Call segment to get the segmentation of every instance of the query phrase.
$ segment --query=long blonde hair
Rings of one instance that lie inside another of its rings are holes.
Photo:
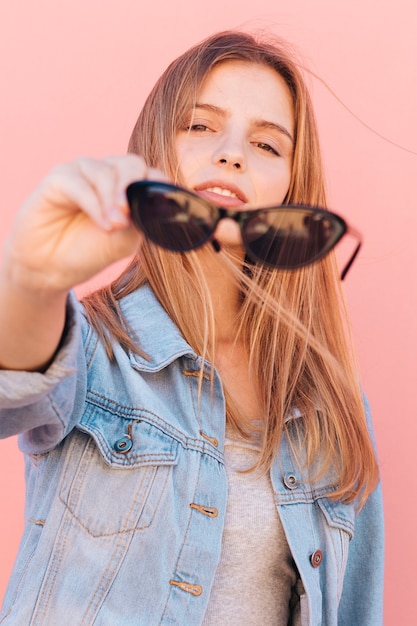
[[[263,413],[263,445],[258,466],[268,469],[276,456],[282,434],[285,430],[297,457],[310,468],[316,467],[313,480],[332,466],[338,477],[331,498],[351,501],[359,495],[362,503],[376,486],[378,473],[373,447],[368,433],[362,396],[347,330],[348,326],[335,257],[331,253],[323,260],[301,270],[286,272],[247,265],[242,273],[223,252],[227,264],[239,285],[242,294],[238,324],[238,336],[248,352],[252,379],[259,389]],[[302,74],[288,47],[280,42],[260,40],[246,33],[227,31],[213,36],[187,51],[170,65],[152,90],[136,123],[129,142],[129,151],[142,155],[149,166],[161,168],[174,182],[183,183],[176,158],[174,144],[177,132],[195,102],[200,85],[214,66],[226,61],[237,60],[267,65],[283,77],[292,95],[295,123],[295,143],[291,179],[286,202],[326,206],[326,198],[320,151],[312,105]],[[118,301],[148,281],[158,299],[195,351],[214,363],[216,334],[212,304],[198,251],[184,254],[172,253],[145,241],[141,251],[117,280],[83,299],[87,314],[112,358],[112,341],[117,341],[127,350],[140,350],[121,317]],[[226,389],[227,419],[243,434],[248,434],[251,425],[243,423]],[[291,419],[296,410],[303,418]]]

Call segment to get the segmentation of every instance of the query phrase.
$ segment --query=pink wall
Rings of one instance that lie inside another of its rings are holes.
[[[361,0],[339,3],[329,0],[293,0],[279,3],[267,0],[250,3],[213,0],[206,6],[185,0],[170,3],[156,0],[146,6],[137,0],[76,0],[56,2],[52,0],[15,0],[0,7],[0,44],[2,104],[0,168],[2,183],[0,238],[2,244],[18,205],[52,165],[79,155],[98,156],[124,152],[129,132],[147,92],[168,61],[196,41],[216,30],[232,27],[270,27],[297,45],[312,69],[327,82],[353,115],[315,79],[312,83],[328,173],[331,205],[352,220],[365,234],[365,247],[346,284],[363,380],[373,408],[385,494],[387,536],[386,625],[417,623],[415,570],[417,566],[416,505],[417,480],[415,442],[417,438],[416,381],[417,322],[417,260],[415,236],[417,229],[417,125],[415,121],[417,108],[417,4],[409,0]],[[2,596],[16,550],[23,519],[23,465],[14,440],[0,443],[0,592]]]

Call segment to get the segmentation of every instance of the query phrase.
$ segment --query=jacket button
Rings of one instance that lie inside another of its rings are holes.
[[[190,594],[194,596],[199,596],[203,593],[203,589],[202,586],[186,582],[171,580],[169,582],[170,585],[175,586]]]
[[[284,477],[284,483],[287,488],[291,490],[296,489],[298,485],[298,481],[296,476],[293,474],[286,474]]]
[[[318,549],[319,550],[314,551],[310,558],[310,561],[313,567],[315,568],[319,567],[322,562],[323,558],[323,554],[322,551]]]
[[[114,445],[114,447],[115,451],[122,454],[127,454],[125,453],[129,452],[132,447],[132,441],[130,437],[126,436],[116,441]]]

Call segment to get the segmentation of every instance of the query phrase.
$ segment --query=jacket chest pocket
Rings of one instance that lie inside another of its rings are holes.
[[[111,424],[95,419],[90,423],[82,426],[83,432],[75,431],[71,439],[67,453],[67,461],[60,488],[60,498],[74,522],[93,537],[102,537],[142,530],[150,525],[166,490],[173,466],[177,464],[177,454],[178,442],[151,425],[144,422],[122,420],[113,416]]]

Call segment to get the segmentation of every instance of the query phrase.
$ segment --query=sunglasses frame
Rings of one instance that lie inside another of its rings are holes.
[[[127,186],[126,193],[133,223],[155,244],[166,249],[177,252],[185,252],[199,248],[210,241],[216,251],[220,251],[220,245],[213,235],[220,220],[226,218],[233,219],[239,226],[246,253],[251,261],[273,269],[293,271],[312,264],[324,258],[341,240],[348,233],[357,238],[357,243],[352,253],[341,272],[341,280],[343,280],[357,256],[362,245],[362,234],[351,226],[339,215],[321,207],[302,204],[295,204],[275,205],[243,211],[225,208],[212,203],[205,198],[185,188],[168,183],[148,180],[138,180]],[[284,266],[273,264],[259,257],[250,249],[249,244],[246,240],[244,226],[247,221],[266,211],[278,211],[281,210],[292,210],[297,212],[308,211],[312,214],[329,219],[332,223],[336,222],[340,230],[331,245],[326,245],[323,250],[308,261]],[[141,197],[146,190],[158,191],[162,194],[167,193],[178,193],[208,208],[213,218],[212,229],[198,243],[180,248],[167,246],[162,244],[154,238],[141,218],[139,206]]]

